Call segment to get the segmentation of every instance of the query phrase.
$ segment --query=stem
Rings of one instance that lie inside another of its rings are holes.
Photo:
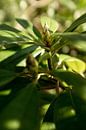
[[[48,58],[48,66],[49,70],[52,70],[52,67],[51,60],[52,59]]]

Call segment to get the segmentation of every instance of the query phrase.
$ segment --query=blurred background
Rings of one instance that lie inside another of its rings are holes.
[[[12,22],[10,23],[14,22],[14,19],[18,17],[24,18],[29,20],[37,22],[36,21],[36,19],[41,15],[46,15],[54,19],[56,19],[60,26],[60,30],[63,30],[66,26],[67,28],[69,24],[70,25],[71,22],[85,12],[86,12],[86,0],[0,0],[0,22]]]
[[[56,20],[59,26],[59,27],[57,31],[59,32],[63,32],[70,24],[82,14],[86,12],[86,0],[0,0],[0,23],[4,22],[8,24],[16,25],[17,27],[15,19],[18,18],[23,18],[31,21],[35,24],[38,24],[39,18],[40,16],[45,15],[46,15]],[[83,42],[79,45],[79,43],[77,47],[77,45],[73,46],[65,46],[65,47],[61,49],[59,53],[63,53],[72,55],[73,56],[77,56],[85,61],[86,61],[86,46]],[[78,29],[78,31],[86,31],[86,24],[82,24]]]

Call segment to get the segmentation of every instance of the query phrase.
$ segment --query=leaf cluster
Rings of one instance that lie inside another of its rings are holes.
[[[80,59],[67,55],[59,54],[59,50],[64,46],[69,45],[71,41],[73,45],[81,41],[86,41],[86,36],[85,32],[79,32],[75,31],[77,27],[86,22],[86,13],[74,21],[64,32],[60,33],[58,31],[58,26],[56,21],[43,15],[40,20],[41,28],[40,30],[30,22],[24,19],[15,19],[21,26],[24,30],[20,30],[16,28],[6,24],[1,24],[0,27],[0,101],[1,99],[0,108],[0,129],[3,130],[37,130],[44,129],[48,127],[52,129],[63,130],[72,130],[81,129],[85,130],[86,128],[85,122],[86,118],[86,80],[85,76],[86,68],[86,63]]]

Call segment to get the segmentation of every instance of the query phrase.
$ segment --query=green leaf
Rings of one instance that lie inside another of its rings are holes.
[[[74,42],[79,41],[86,41],[86,33],[82,33],[70,32],[65,32],[63,33],[56,33],[53,35],[52,35],[55,39],[58,38],[57,40],[57,42],[62,35],[62,37],[64,40],[76,41]],[[55,36],[54,37],[54,35],[55,35]]]
[[[33,24],[29,21],[30,22],[26,21],[28,20],[22,19],[17,18],[16,20],[23,28],[27,30],[27,33],[29,33],[29,36],[33,38],[36,38],[36,36],[39,38],[41,38],[41,34],[35,26],[33,26]]]
[[[81,76],[78,74],[72,72],[61,70],[55,70],[52,72],[53,76],[57,77],[59,80],[64,81],[70,86],[72,86],[72,89],[73,93],[74,93],[82,99],[86,101],[86,79]]]
[[[0,30],[13,31],[11,32],[19,33],[21,31],[15,28],[5,24],[1,24],[0,26]]]
[[[66,29],[65,32],[70,32],[74,31],[77,27],[86,22],[86,13],[85,13],[82,15],[71,24],[71,26]]]
[[[27,28],[30,26],[27,20],[18,18],[16,20],[22,27],[26,29]]]
[[[6,44],[5,43],[13,42],[13,38],[4,36],[0,36],[0,44],[2,43]]]
[[[60,56],[59,54],[60,63],[61,61],[64,65],[64,62],[66,66],[70,69],[78,73],[79,73],[83,74],[81,73],[85,72],[86,68],[86,63],[83,61],[77,58],[67,55],[61,54]]]
[[[59,60],[59,56],[60,55],[56,54],[52,56],[52,63],[53,69],[56,69],[58,65]]]
[[[79,33],[72,33],[68,32],[70,33],[65,33],[61,34],[62,38],[66,40],[69,40],[73,42],[82,41],[86,41],[86,34],[84,33],[85,34]],[[59,35],[59,34],[58,33],[58,35]],[[73,44],[73,43],[72,42],[72,44]]]
[[[10,82],[16,78],[17,74],[15,72],[6,70],[4,69],[0,69],[0,86],[2,86]]]
[[[49,57],[50,59],[50,56],[48,52],[45,52],[40,56],[39,61],[40,62],[46,61]]]
[[[57,30],[58,26],[57,22],[54,20],[46,16],[42,16],[41,19],[41,23],[43,28],[46,26],[44,25],[48,26],[48,29],[53,32],[55,32]]]
[[[41,130],[57,130],[55,128],[55,124],[54,123],[50,123],[46,122],[48,123],[43,123],[41,127]]]
[[[33,27],[33,31],[38,38],[42,39],[42,36],[39,30],[34,26]]]
[[[36,57],[42,53],[45,52],[43,51],[45,50],[40,47],[39,47],[35,50],[34,51],[32,54],[35,58]]]
[[[15,94],[15,98],[12,99],[5,107],[0,114],[0,129],[3,130],[25,130],[23,129],[28,130],[39,130],[40,123],[40,119],[39,112],[40,114],[39,107],[39,98],[38,93],[36,88],[36,84],[32,83],[30,85],[29,83],[26,87],[19,91]]]
[[[86,125],[85,119],[86,121],[86,100],[85,102],[74,94],[69,90],[67,91],[62,93],[58,96],[53,105],[54,107],[53,111],[54,113],[54,121],[56,125],[56,130],[70,130],[68,129],[72,130],[81,129],[85,130],[86,129],[85,125],[86,127],[85,123]]]
[[[53,108],[54,113],[53,111],[54,121],[56,126],[56,130],[70,130],[68,129],[72,130],[76,130],[77,127],[78,129],[78,122],[77,124],[78,116],[76,115],[76,111],[72,103],[73,103],[71,99],[71,97],[70,93],[66,92],[67,93],[63,93],[58,97],[57,97],[56,101],[54,103],[54,110]]]
[[[86,68],[86,66],[85,62],[82,61],[76,58],[69,58],[64,61],[67,66],[68,67],[74,71],[81,74],[84,72],[85,72]]]
[[[54,122],[53,113],[54,115],[54,106],[56,99],[55,97],[54,99],[51,103],[44,117],[43,122],[45,123],[46,122],[50,122],[50,123]]]
[[[15,53],[15,51],[7,50],[3,50],[1,51],[0,52],[0,62],[4,60]]]
[[[28,54],[34,51],[37,47],[36,45],[31,45],[33,46],[30,46],[20,50],[6,59],[4,60],[0,63],[0,67],[3,67],[7,69],[11,69],[15,68],[16,65],[25,58],[26,58],[27,54]],[[9,65],[9,66],[8,67],[8,65]]]

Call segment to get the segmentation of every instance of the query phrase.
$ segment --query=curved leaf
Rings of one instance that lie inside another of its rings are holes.
[[[0,30],[4,30],[11,31],[17,33],[19,33],[21,31],[17,29],[6,24],[0,24]]]
[[[6,59],[4,60],[0,63],[0,67],[3,67],[7,69],[11,69],[15,67],[18,63],[24,59],[27,55],[28,54],[34,51],[37,47],[36,45],[31,45],[33,46],[30,46],[26,48],[20,50]],[[8,67],[8,65],[9,65],[9,66]]]
[[[82,15],[72,23],[70,27],[65,30],[65,32],[71,32],[75,30],[78,26],[86,22],[86,13]]]

